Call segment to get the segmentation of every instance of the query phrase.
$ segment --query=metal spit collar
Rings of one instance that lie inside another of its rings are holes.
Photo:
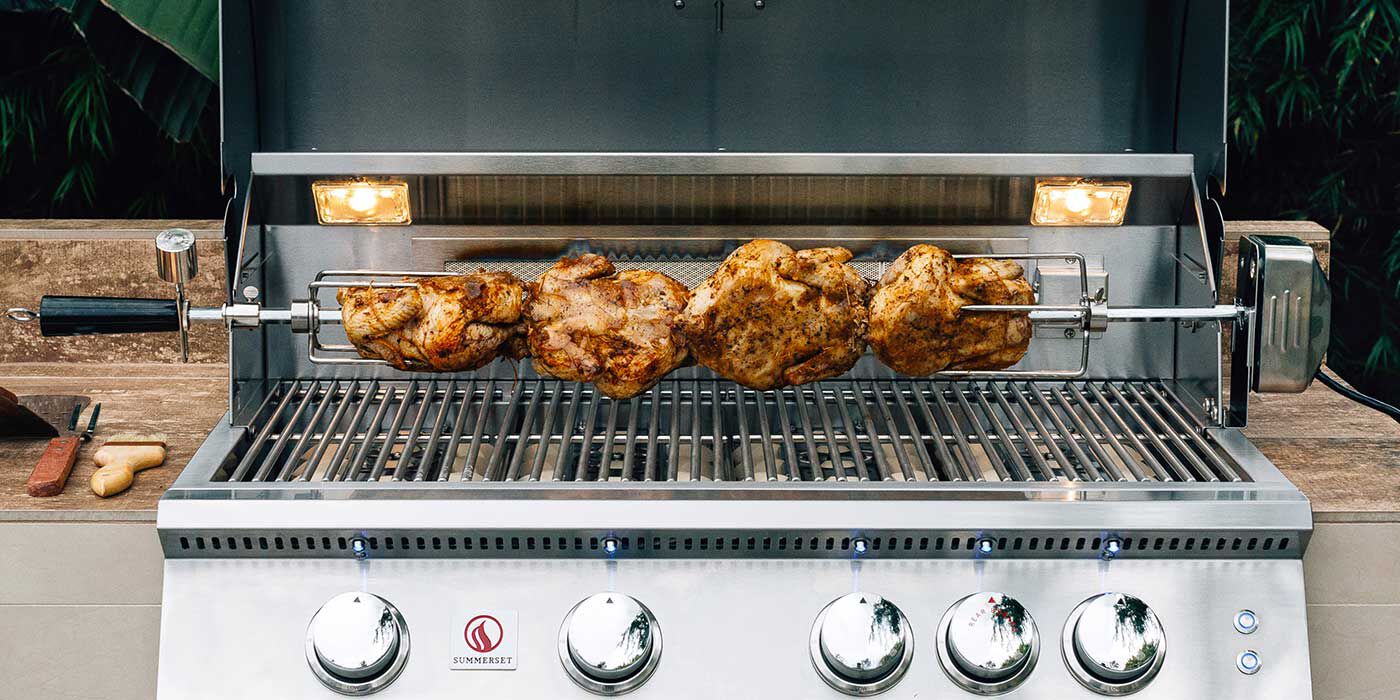
[[[182,284],[189,282],[197,275],[198,270],[195,235],[190,231],[182,228],[172,228],[160,232],[155,238],[157,271],[160,278],[167,283]]]
[[[186,293],[185,285],[195,277],[198,271],[196,241],[193,232],[182,228],[172,228],[161,231],[155,238],[157,272],[161,279],[175,285],[178,323],[182,361],[189,362],[189,305]]]

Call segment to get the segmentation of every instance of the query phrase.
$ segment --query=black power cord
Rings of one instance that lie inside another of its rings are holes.
[[[1400,408],[1365,394],[1359,392],[1345,385],[1319,369],[1315,377],[1322,383],[1336,392],[1356,402],[1385,414],[1400,423]]]

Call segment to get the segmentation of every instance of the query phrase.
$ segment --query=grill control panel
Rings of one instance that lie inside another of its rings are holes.
[[[870,560],[413,560],[175,560],[167,562],[159,698],[296,697],[456,698],[460,697],[583,698],[628,694],[629,698],[775,697],[838,698],[851,696],[972,698],[1016,691],[1018,698],[1187,697],[1310,699],[1301,569],[1297,561]],[[486,655],[512,654],[512,666],[453,666],[452,656],[463,644]],[[260,669],[230,685],[210,675],[209,658],[238,659],[240,666]],[[471,628],[461,610],[487,610],[499,624]],[[1236,620],[1243,610],[1254,616],[1254,631],[1246,636],[1221,620]],[[207,590],[223,590],[218,606],[208,605]]]

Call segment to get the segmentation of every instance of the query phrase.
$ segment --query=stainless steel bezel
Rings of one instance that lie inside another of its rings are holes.
[[[1238,654],[1236,658],[1236,667],[1242,674],[1251,675],[1258,673],[1262,666],[1262,660],[1257,652],[1252,649],[1246,649]],[[1250,666],[1245,663],[1246,658],[1252,656],[1254,660],[1254,665]]]
[[[662,650],[662,634],[660,626],[655,616],[646,605],[637,600],[633,599],[646,615],[651,628],[651,650],[648,659],[636,673],[626,678],[611,682],[600,681],[585,673],[573,660],[569,652],[568,636],[570,625],[576,611],[589,598],[585,598],[572,608],[562,621],[558,639],[558,654],[563,668],[573,681],[583,689],[596,694],[606,696],[615,696],[627,693],[641,686],[652,676],[658,666]]]
[[[881,693],[889,689],[901,680],[914,658],[914,638],[907,619],[901,627],[901,638],[904,648],[904,652],[896,666],[885,676],[867,683],[860,683],[849,680],[836,673],[824,659],[821,647],[821,632],[823,623],[831,606],[842,599],[838,598],[825,605],[815,619],[809,637],[809,655],[814,668],[823,681],[832,688],[846,694],[854,696],[869,696]]]
[[[313,635],[309,623],[305,643],[305,653],[308,665],[319,681],[332,691],[349,696],[362,696],[371,694],[383,689],[395,681],[405,667],[410,651],[410,636],[407,624],[401,613],[390,601],[379,598],[392,615],[399,635],[397,651],[393,659],[383,672],[365,680],[360,681],[344,679],[331,673],[322,665],[317,657]]]
[[[1145,687],[1159,672],[1166,656],[1167,642],[1164,633],[1158,649],[1151,664],[1136,678],[1121,683],[1109,682],[1089,672],[1079,659],[1075,649],[1074,633],[1077,625],[1085,609],[1103,593],[1087,598],[1074,608],[1063,627],[1061,651],[1064,661],[1072,676],[1084,687],[1100,694],[1112,696],[1122,696],[1134,693]]]
[[[1233,626],[1235,630],[1241,634],[1249,635],[1254,633],[1258,630],[1259,622],[1257,613],[1250,609],[1242,609],[1236,613],[1233,619]],[[1247,615],[1253,621],[1252,625],[1244,625],[1242,618]]]
[[[1032,617],[1031,648],[1025,661],[1018,670],[1006,679],[996,682],[989,682],[974,678],[965,673],[957,665],[948,646],[948,635],[953,616],[960,605],[969,598],[980,593],[966,596],[953,603],[943,615],[938,626],[935,650],[941,666],[950,680],[963,689],[980,695],[991,696],[1007,693],[1022,684],[1036,666],[1040,649],[1038,630]]]

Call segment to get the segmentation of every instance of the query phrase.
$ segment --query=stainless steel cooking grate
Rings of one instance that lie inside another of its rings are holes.
[[[1246,479],[1167,386],[1157,381],[1069,382],[832,381],[759,393],[718,380],[667,379],[643,396],[615,402],[583,384],[544,380],[425,379],[409,381],[287,381],[277,384],[251,422],[248,447],[214,479],[232,482],[313,481],[814,481],[1240,481]]]

